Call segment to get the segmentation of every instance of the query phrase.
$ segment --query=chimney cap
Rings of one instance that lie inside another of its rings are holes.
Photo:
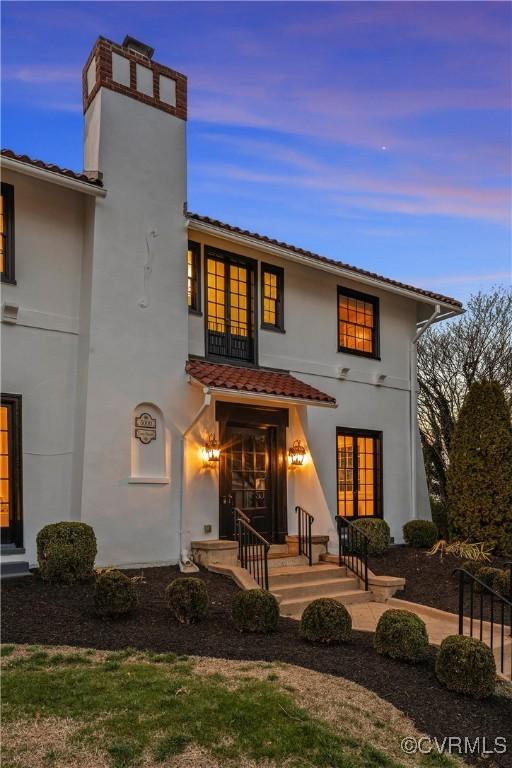
[[[152,59],[154,52],[154,48],[126,34],[122,46],[149,59]]]

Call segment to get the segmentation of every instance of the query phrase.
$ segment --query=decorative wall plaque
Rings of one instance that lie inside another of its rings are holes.
[[[135,437],[139,439],[143,444],[147,444],[156,439],[156,420],[149,413],[145,412],[135,418]]]

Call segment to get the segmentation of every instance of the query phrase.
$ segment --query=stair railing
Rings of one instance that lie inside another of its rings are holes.
[[[299,555],[304,555],[308,558],[309,566],[312,566],[312,526],[314,519],[312,515],[300,506],[296,506],[295,511],[297,515],[298,523],[298,547]]]
[[[249,519],[241,510],[237,510],[236,521],[236,534],[238,542],[238,547],[240,566],[248,571],[259,585],[263,589],[268,591],[269,586],[268,565],[268,552],[270,548],[270,543],[253,528],[249,523]]]
[[[511,634],[512,628],[512,599],[512,595],[508,597],[499,594],[473,574],[470,573],[463,568],[458,568],[453,572],[459,575],[458,614],[458,631],[459,635],[467,634],[487,643],[493,652],[497,635],[500,641],[499,658],[497,665],[500,672],[505,675],[508,668],[512,680],[512,646],[509,642],[505,649],[505,636]],[[465,598],[469,592],[469,615],[465,617]],[[488,637],[484,637],[484,623],[490,624]],[[475,601],[479,606],[479,615],[475,617]],[[487,613],[490,617],[487,621],[484,617],[484,606],[488,609]],[[505,566],[511,566],[507,562]]]
[[[368,591],[369,587],[368,582],[368,536],[356,527],[352,521],[340,516],[336,516],[339,548],[338,556],[340,568],[344,564],[363,581],[365,590]]]

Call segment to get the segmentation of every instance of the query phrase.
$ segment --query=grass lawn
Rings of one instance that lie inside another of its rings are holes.
[[[34,768],[114,768],[170,766],[207,768],[268,766],[354,768],[393,768],[397,766],[456,766],[455,760],[432,755],[406,757],[399,748],[402,737],[419,734],[409,720],[391,705],[355,683],[288,664],[231,661],[133,651],[104,652],[68,648],[45,650],[32,646],[2,646],[3,768],[30,766]]]

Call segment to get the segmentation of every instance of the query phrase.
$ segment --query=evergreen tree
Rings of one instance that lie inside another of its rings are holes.
[[[495,381],[481,381],[472,384],[464,401],[453,435],[448,472],[448,519],[451,538],[490,542],[495,542],[495,553],[512,554],[512,429],[509,410],[501,387]]]

